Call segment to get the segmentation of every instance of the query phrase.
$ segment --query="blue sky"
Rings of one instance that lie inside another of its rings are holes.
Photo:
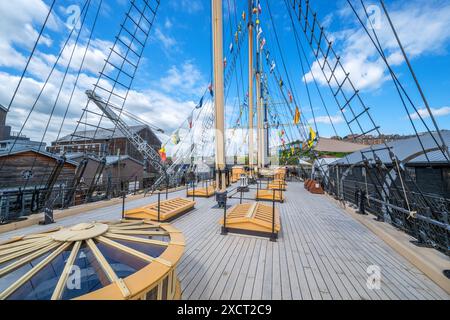
[[[177,1],[162,1],[130,98],[126,108],[146,120],[170,132],[176,129],[190,114],[210,82],[211,76],[211,13],[210,0],[181,0]],[[450,2],[442,0],[415,0],[411,1],[389,0],[386,3],[440,127],[450,129],[450,44]],[[311,0],[311,6],[317,13],[329,37],[335,40],[335,49],[341,55],[350,77],[361,91],[361,95],[382,132],[406,134],[413,132],[405,111],[382,63],[345,1]],[[7,106],[51,1],[47,0],[1,1],[0,11],[5,13],[0,25],[0,103]],[[68,10],[73,4],[83,8],[84,0],[57,0],[54,13],[17,97],[8,120],[16,132],[20,129],[49,70],[70,31],[66,24],[74,13]],[[103,3],[99,20],[93,34],[93,43],[89,53],[89,67],[85,68],[77,94],[65,120],[62,134],[70,133],[78,119],[84,102],[83,89],[88,89],[95,80],[95,71],[99,69],[128,6],[127,0],[110,0]],[[312,113],[309,106],[290,19],[283,0],[270,0],[270,6],[291,80],[294,84],[294,93],[305,123],[312,125]],[[42,133],[48,118],[58,81],[64,69],[63,65],[58,65],[58,74],[51,78],[54,82],[45,93],[24,128],[24,133],[37,140],[51,141],[57,136],[65,109],[64,100],[57,106],[44,137]],[[378,34],[400,80],[420,110],[425,108],[404,62],[399,57],[399,51],[384,17]],[[224,46],[226,54],[231,41],[230,28],[236,30],[234,3],[238,17],[247,6],[245,1],[224,0]],[[267,43],[266,47],[272,54],[281,73],[281,58],[274,40],[274,33],[269,16],[266,0],[262,0],[261,24]],[[350,133],[326,85],[321,81],[319,71],[314,75],[319,78],[320,87],[339,135],[343,136]],[[314,113],[322,136],[332,136],[334,133],[314,87],[310,81]],[[235,126],[237,106],[236,78],[233,78],[227,104],[228,126]],[[92,0],[87,19],[88,28],[83,30],[81,38],[86,42],[99,0]],[[244,79],[240,86],[247,88],[246,65],[247,45],[245,41],[242,52]],[[275,85],[271,85],[273,100],[281,99]],[[315,69],[313,57],[308,49],[308,66]],[[366,5],[379,4],[379,1],[365,1]],[[360,11],[360,1],[352,1]],[[416,120],[419,130],[423,132],[423,126]],[[431,120],[421,111],[430,126]],[[290,115],[280,115],[289,121]],[[228,4],[232,5],[230,18]],[[304,36],[299,34],[305,46]],[[418,116],[410,112],[415,120]]]

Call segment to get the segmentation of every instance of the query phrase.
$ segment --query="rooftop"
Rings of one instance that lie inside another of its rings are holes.
[[[416,137],[386,143],[387,145],[394,153],[400,161],[417,164],[428,164],[425,154],[423,152],[421,142],[431,163],[436,164],[448,163],[449,161],[444,157],[443,153],[439,150],[435,141],[440,141],[438,134],[435,132],[431,133],[426,133],[419,135],[420,140]],[[380,145],[376,145],[363,149],[358,152],[354,152],[346,157],[335,162],[337,164],[354,164],[362,161],[362,152],[369,160],[374,158],[373,153],[375,153],[383,163],[390,163],[391,161],[389,153],[385,148],[384,144]],[[443,130],[441,133],[445,143],[448,147],[450,144],[450,130]]]
[[[6,151],[0,152],[0,158],[3,157],[14,155],[16,155],[27,152],[31,152],[39,154],[57,160],[61,159],[61,156],[57,154],[51,153],[44,150],[40,150],[37,148],[35,148],[27,146],[20,146],[11,151]],[[73,165],[77,167],[78,163],[69,159],[66,159],[66,163],[72,164]]]
[[[100,129],[94,130],[78,131],[74,133],[65,136],[61,138],[54,142],[55,143],[74,142],[88,140],[104,140],[111,139],[126,138],[126,134],[118,128],[112,133],[113,128],[109,129]],[[160,140],[149,126],[145,125],[138,125],[136,126],[131,126],[129,127],[133,133],[138,133],[143,130],[147,129],[151,132],[153,136],[152,138],[159,142],[161,144]]]
[[[320,137],[317,144],[314,148],[314,150],[322,152],[329,152],[346,153],[350,153],[361,150],[367,148],[367,145],[360,144],[351,142]]]

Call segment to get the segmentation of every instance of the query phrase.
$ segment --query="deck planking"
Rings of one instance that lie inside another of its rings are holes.
[[[173,221],[173,225],[182,231],[186,238],[186,251],[178,267],[178,273],[184,299],[258,300],[263,299],[303,299],[332,300],[365,299],[369,300],[388,299],[449,299],[448,295],[433,282],[369,230],[346,213],[339,205],[323,195],[313,195],[307,192],[300,183],[289,183],[285,204],[276,204],[280,211],[281,227],[278,241],[274,243],[265,238],[233,234],[221,235],[219,222],[224,210],[215,208],[215,199],[198,199],[195,209]],[[88,221],[121,219],[121,204],[58,220],[56,225],[66,226]],[[380,290],[369,290],[366,285],[368,275],[366,270],[369,265],[379,265],[382,271],[382,284]],[[56,227],[52,226],[34,226],[0,235],[0,240],[23,234],[37,232]],[[127,202],[126,209],[153,203],[157,198],[153,197]],[[184,196],[184,190],[173,194],[170,198]],[[231,206],[239,200],[230,200]]]

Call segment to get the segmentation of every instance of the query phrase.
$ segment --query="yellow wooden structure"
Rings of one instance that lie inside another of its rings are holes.
[[[274,171],[274,179],[277,180],[282,180],[284,181],[286,179],[287,169],[283,167],[279,167],[281,168],[276,168]]]
[[[236,231],[241,232],[271,234],[272,230],[273,206],[263,204],[261,203],[255,202],[253,203],[248,203],[235,205],[227,212],[226,219],[226,226],[231,232]],[[278,233],[281,229],[279,210],[275,208],[275,233]],[[219,221],[222,226],[225,224],[223,218]]]
[[[188,199],[182,198],[173,198],[175,199],[165,200],[160,202],[160,221],[168,221],[176,217],[193,209],[196,203]],[[131,219],[138,219],[158,221],[158,201],[149,205],[143,207],[125,211],[125,217]]]
[[[195,191],[193,188],[188,190],[187,193],[187,197],[193,197],[191,196],[199,197],[208,198],[215,195],[215,187],[212,185],[207,186],[209,187],[205,187],[195,188]]]
[[[258,200],[268,201],[272,201],[274,200],[277,202],[283,202],[285,201],[285,197],[283,191],[279,190],[268,190],[262,189],[257,191],[256,198]]]
[[[285,181],[283,180],[274,180],[268,183],[268,189],[273,190],[283,190],[283,191],[287,190],[287,185]]]
[[[232,168],[231,182],[234,183],[238,182],[241,176],[241,175],[246,174],[245,168],[241,166],[236,166]]]
[[[46,232],[14,238],[0,244],[0,283],[4,284],[0,293],[0,300],[69,300],[73,299],[86,300],[169,300],[181,298],[180,286],[176,274],[176,267],[184,252],[185,240],[182,233],[169,224],[146,221],[121,220],[116,222],[103,222],[83,223],[69,228],[56,228]]]

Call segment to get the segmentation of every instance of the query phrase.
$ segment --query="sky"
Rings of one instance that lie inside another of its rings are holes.
[[[20,131],[35,140],[48,143],[73,131],[87,100],[84,91],[92,88],[109,52],[129,4],[127,0],[79,0],[56,0],[52,13],[14,100],[7,121],[16,132]],[[125,109],[170,134],[182,126],[181,133],[188,135],[187,120],[212,80],[211,2],[207,0],[192,0],[166,1],[162,0]],[[418,115],[423,117],[427,125],[433,130],[433,125],[381,8],[379,1],[364,1],[376,26],[377,35],[385,51],[386,57],[401,83],[418,109],[418,114],[410,107],[405,111],[385,64],[359,23],[346,0],[311,0],[310,3],[333,46],[373,119],[373,125],[366,116],[363,128],[378,126],[383,134],[410,134],[415,132],[407,116],[410,115],[418,131],[425,131]],[[340,111],[297,21],[290,18],[294,13],[286,8],[285,0],[262,0],[260,20],[266,45],[271,54],[270,61],[276,62],[276,70],[285,83],[284,92],[292,91],[296,104],[301,111],[303,126],[316,128],[322,136],[347,135],[352,132],[360,133],[353,122],[351,131],[343,119],[352,119],[351,110]],[[441,129],[450,129],[450,2],[443,0],[385,0],[388,10],[438,124]],[[8,106],[53,0],[0,1],[0,104]],[[239,108],[248,89],[247,68],[247,43],[245,39],[227,90],[226,109],[227,123],[237,150],[246,140],[244,129],[231,130],[236,126]],[[233,54],[228,51],[239,21],[246,28],[240,14],[247,9],[246,1],[224,0],[224,53],[230,63],[237,50],[235,43]],[[283,100],[276,82],[270,73],[268,65],[263,61],[263,70],[267,75],[271,97],[274,102],[272,113],[278,113],[281,121],[292,121],[292,107],[284,108],[274,106]],[[84,12],[83,8],[88,8],[84,25],[74,33],[39,99],[37,97],[74,25],[78,12]],[[69,98],[92,30],[92,36],[85,61],[70,105]],[[300,131],[289,127],[286,133],[289,139],[294,140]],[[360,1],[353,0],[353,4],[360,15],[365,15]],[[297,39],[306,49],[307,59],[299,53]],[[67,68],[66,82],[61,90],[60,98],[55,100]],[[273,128],[271,142],[277,145],[277,130]],[[80,43],[74,50],[74,39],[79,30]],[[191,140],[199,139],[200,132],[191,133]],[[99,7],[99,16],[94,29],[93,22]],[[72,66],[66,68],[73,50]],[[343,89],[351,95],[347,82]],[[322,95],[327,111],[320,99],[319,91]],[[308,104],[308,87],[312,104]],[[336,77],[345,79],[342,71]],[[213,110],[207,109],[203,114],[211,114]],[[315,87],[313,75],[317,82],[319,90]],[[284,73],[283,61],[289,74]],[[168,136],[161,136],[162,141],[168,140]],[[244,114],[241,124],[247,120]],[[301,61],[305,64],[302,72]]]

